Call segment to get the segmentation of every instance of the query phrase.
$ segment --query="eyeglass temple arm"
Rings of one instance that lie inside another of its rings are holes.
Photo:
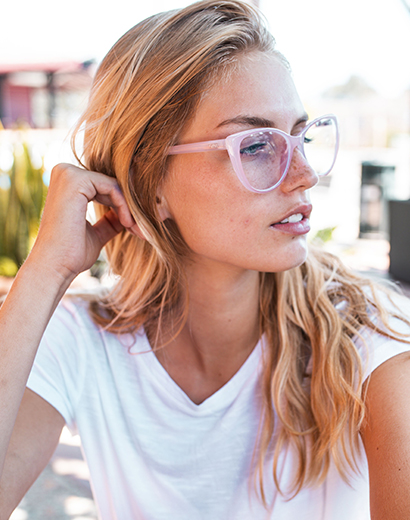
[[[190,153],[194,153],[208,151],[221,150],[225,150],[226,146],[225,139],[220,140],[206,141],[205,142],[191,143],[172,146],[169,150],[167,154],[172,155]]]

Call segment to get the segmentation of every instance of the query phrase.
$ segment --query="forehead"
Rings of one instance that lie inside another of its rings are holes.
[[[290,132],[295,123],[304,113],[304,109],[293,82],[289,69],[279,56],[259,53],[253,53],[239,58],[227,73],[215,81],[202,98],[197,110],[183,134],[183,138],[203,140],[222,137],[224,133],[239,131],[244,128],[241,124],[233,123],[223,123],[242,116],[262,118],[272,121],[272,125],[285,131]]]

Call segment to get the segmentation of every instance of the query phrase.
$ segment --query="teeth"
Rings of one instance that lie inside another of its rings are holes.
[[[294,214],[280,222],[281,224],[290,223],[296,223],[302,220],[303,219],[303,215],[300,213],[296,214]]]

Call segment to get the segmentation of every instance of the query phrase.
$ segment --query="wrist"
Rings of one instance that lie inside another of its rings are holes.
[[[45,291],[51,295],[55,294],[56,298],[60,300],[76,276],[75,274],[68,271],[69,270],[58,269],[43,256],[39,255],[32,251],[20,269],[17,278],[24,279],[24,283],[28,283],[31,285],[37,285],[43,288],[40,290]]]

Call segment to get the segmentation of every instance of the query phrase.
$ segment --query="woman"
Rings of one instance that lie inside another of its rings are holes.
[[[99,68],[85,116],[85,171],[65,164],[54,169],[38,239],[2,308],[1,425],[0,441],[3,466],[1,497],[1,516],[6,519],[51,457],[64,424],[79,432],[101,518],[178,519],[322,518],[326,519],[405,519],[410,506],[410,406],[405,396],[406,376],[410,376],[408,302],[393,296],[348,272],[333,256],[317,251],[307,252],[306,237],[311,209],[307,191],[317,183],[316,159],[310,148],[323,137],[330,157],[321,173],[329,172],[338,149],[335,117],[327,115],[309,124],[284,58],[274,49],[274,42],[256,11],[241,0],[203,0],[184,9],[152,16],[129,31],[111,50]],[[119,279],[112,293],[87,302],[69,299],[57,306],[74,277],[92,265],[105,243],[110,266]],[[100,219],[93,227],[85,220],[87,203],[97,202]]]

